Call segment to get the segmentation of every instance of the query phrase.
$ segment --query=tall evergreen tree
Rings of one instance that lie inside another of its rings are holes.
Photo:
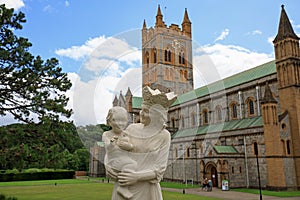
[[[48,120],[59,120],[60,116],[70,117],[72,111],[66,108],[68,99],[64,93],[71,88],[71,83],[67,76],[58,65],[59,65],[58,60],[54,58],[48,59],[45,61],[39,56],[33,56],[29,51],[29,49],[32,45],[27,38],[17,36],[14,32],[22,29],[22,24],[26,22],[24,13],[21,12],[15,13],[13,9],[7,9],[4,5],[0,5],[0,77],[0,115],[4,116],[10,113],[14,116],[14,118],[27,123],[33,122],[36,117],[39,121]]]

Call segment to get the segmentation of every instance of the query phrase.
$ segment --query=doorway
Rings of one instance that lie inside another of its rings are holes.
[[[218,187],[218,176],[216,167],[214,165],[210,163],[206,168],[206,177],[211,180],[212,180],[213,187]]]

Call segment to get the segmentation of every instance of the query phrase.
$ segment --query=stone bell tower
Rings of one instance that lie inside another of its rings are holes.
[[[291,152],[290,156],[294,159],[294,163],[296,176],[296,186],[300,189],[300,56],[299,41],[299,37],[295,34],[285,10],[283,4],[282,7],[278,31],[277,35],[273,41],[275,50],[276,68],[277,72],[278,86],[280,105],[280,114],[287,112],[289,117],[289,125],[291,141]]]
[[[147,28],[145,19],[144,21],[142,31],[142,86],[149,86],[153,89],[159,89],[160,91],[167,92],[174,91],[175,94],[181,94],[193,90],[193,76],[192,53],[192,42],[191,23],[186,8],[185,11],[181,29],[177,24],[171,24],[168,28],[163,20],[163,16],[161,12],[160,6],[158,6],[155,25],[154,27]]]

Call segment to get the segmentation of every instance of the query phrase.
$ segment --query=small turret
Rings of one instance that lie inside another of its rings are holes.
[[[128,89],[125,96],[126,104],[126,109],[128,112],[132,112],[132,98],[133,96],[129,87],[128,88]]]
[[[147,29],[146,22],[145,18],[144,20],[143,25],[143,30]]]
[[[156,21],[155,25],[156,29],[158,27],[165,27],[165,25],[163,21],[163,16],[161,12],[160,5],[158,5],[158,8],[156,17]]]
[[[187,8],[186,10],[185,8],[184,18],[182,24],[182,29],[183,33],[191,38],[191,22],[188,16]]]
[[[118,106],[118,99],[116,95],[115,96],[115,97],[113,101],[113,107]]]

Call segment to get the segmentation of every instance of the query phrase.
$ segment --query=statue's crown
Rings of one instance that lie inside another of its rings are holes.
[[[162,106],[167,109],[176,101],[176,95],[173,93],[175,92],[166,93],[160,92],[158,89],[154,90],[149,87],[150,86],[145,86],[142,91],[143,101],[149,105],[153,105],[158,104]]]

